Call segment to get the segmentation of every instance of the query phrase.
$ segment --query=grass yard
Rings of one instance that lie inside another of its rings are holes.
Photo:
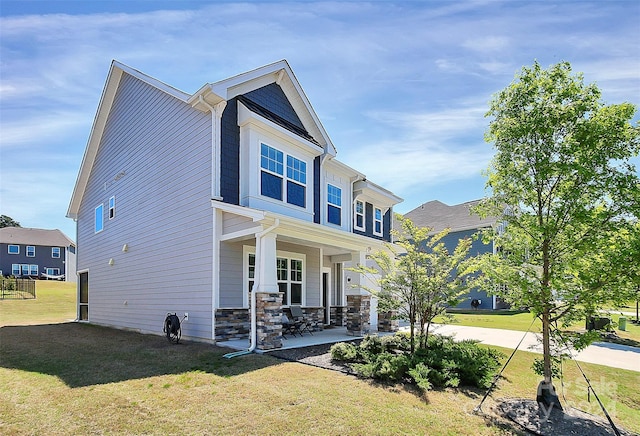
[[[482,417],[472,413],[484,394],[484,390],[450,389],[431,392],[423,396],[413,389],[400,386],[384,386],[328,370],[282,361],[266,355],[249,355],[229,360],[221,357],[228,349],[195,342],[170,344],[162,337],[64,321],[75,317],[75,288],[70,289],[68,303],[53,303],[45,298],[46,293],[64,292],[52,288],[48,290],[37,289],[37,301],[0,301],[0,403],[0,434],[254,434],[277,435],[300,434],[386,434],[474,435],[523,434],[492,415]],[[630,431],[640,432],[640,373],[587,364],[581,364],[615,421]],[[533,397],[539,379],[529,370],[534,354],[519,351],[507,369],[493,397]],[[587,402],[587,386],[573,363],[565,366],[564,391],[568,405],[602,416],[595,401]],[[40,303],[61,309],[57,314],[36,307]],[[483,411],[490,411],[492,398],[483,405]],[[34,322],[28,323],[30,310],[34,310]],[[20,313],[19,318],[8,312]]]
[[[525,331],[530,327],[534,318],[531,313],[522,313],[506,311],[502,312],[481,311],[466,312],[451,312],[452,320],[439,316],[433,322],[456,324],[466,326]],[[612,320],[616,335],[625,343],[629,345],[640,346],[640,325],[631,323],[631,319],[636,319],[627,316],[626,331],[622,331],[618,329],[618,321],[620,314],[612,310],[609,316]],[[541,332],[541,324],[540,320],[536,319],[531,328],[532,332]],[[571,325],[567,330],[579,330],[585,328],[585,322]]]

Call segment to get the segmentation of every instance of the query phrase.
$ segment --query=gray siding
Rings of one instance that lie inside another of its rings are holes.
[[[78,222],[78,271],[89,270],[89,322],[119,326],[147,332],[161,333],[166,312],[189,313],[189,321],[183,324],[183,336],[211,339],[213,214],[211,206],[211,145],[210,116],[128,75],[123,74],[81,204]],[[94,209],[100,204],[104,204],[104,231],[94,234]],[[108,202],[113,195],[116,202],[115,219],[108,218]],[[122,251],[126,243],[129,251]]]
[[[221,242],[219,258],[220,278],[219,307],[224,308],[239,308],[243,307],[243,244],[239,243],[233,243]]]

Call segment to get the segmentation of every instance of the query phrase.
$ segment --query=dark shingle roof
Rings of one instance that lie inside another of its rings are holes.
[[[491,217],[483,219],[476,215],[472,214],[471,208],[478,204],[481,200],[475,200],[456,205],[450,206],[436,200],[423,204],[415,209],[405,214],[404,217],[410,219],[417,227],[428,227],[433,228],[433,231],[438,232],[446,228],[456,231],[485,228],[493,225],[496,221],[496,217]]]
[[[46,229],[40,229],[17,227],[0,228],[0,243],[42,246],[50,246],[67,247],[75,244],[72,240],[67,237],[63,232],[57,229],[50,230]]]

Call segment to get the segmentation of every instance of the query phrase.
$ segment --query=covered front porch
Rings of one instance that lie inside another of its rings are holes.
[[[312,333],[314,334],[305,333],[302,335],[287,335],[282,339],[282,347],[276,349],[289,349],[308,347],[317,345],[337,343],[360,339],[364,337],[363,335],[355,335],[349,334],[346,327],[333,327],[318,331]],[[218,343],[218,346],[230,348],[236,350],[245,350],[249,348],[250,344],[249,339],[238,339]],[[255,352],[262,353],[277,350],[275,349],[266,350],[256,349]]]

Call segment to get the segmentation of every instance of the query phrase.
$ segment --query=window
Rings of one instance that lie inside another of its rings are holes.
[[[383,220],[382,210],[378,208],[374,208],[374,234],[378,235],[382,235],[383,233],[383,223],[382,218]]]
[[[29,275],[29,265],[27,264],[22,264],[21,267],[21,274],[27,276],[25,275]]]
[[[29,265],[29,275],[33,276],[37,276],[38,274],[38,265]]]
[[[285,198],[283,189],[286,189],[286,202],[300,207],[306,207],[306,185],[307,171],[305,162],[287,154],[286,181],[284,185],[285,178],[284,169],[284,153],[276,149],[265,144],[261,144],[261,161],[260,189],[261,195],[281,201]]]
[[[8,254],[19,254],[20,252],[20,246],[18,245],[8,245]]]
[[[97,233],[102,231],[104,227],[103,224],[103,204],[101,204],[95,208],[95,219],[94,232]]]
[[[47,275],[56,276],[60,275],[60,269],[58,268],[46,268],[46,273]]]
[[[61,252],[60,247],[52,247],[52,252],[51,254],[52,258],[60,258],[60,254]]]
[[[293,305],[302,305],[304,302],[304,268],[305,256],[300,254],[278,251],[276,259],[276,278],[279,291],[283,293],[283,298],[282,303],[284,306]],[[255,282],[256,264],[256,256],[253,247],[245,246],[244,252],[245,260],[245,284],[248,288],[246,295],[248,296]],[[248,298],[244,303],[248,305]]]
[[[26,256],[29,257],[35,257],[35,246],[27,246],[26,249]]]
[[[19,276],[21,271],[21,269],[19,264],[12,264],[12,275],[15,276]]]
[[[109,211],[108,209],[109,215],[109,220],[115,218],[115,196],[111,196],[109,200]]]
[[[356,229],[364,231],[365,229],[365,222],[364,203],[361,201],[356,201],[354,211],[354,226]]]
[[[303,263],[302,259],[278,257],[276,262],[277,268],[277,278],[279,290],[283,293],[283,305],[301,305],[303,298]]]
[[[330,184],[328,185],[327,194],[328,205],[327,216],[327,221],[332,224],[341,225],[341,189]]]

